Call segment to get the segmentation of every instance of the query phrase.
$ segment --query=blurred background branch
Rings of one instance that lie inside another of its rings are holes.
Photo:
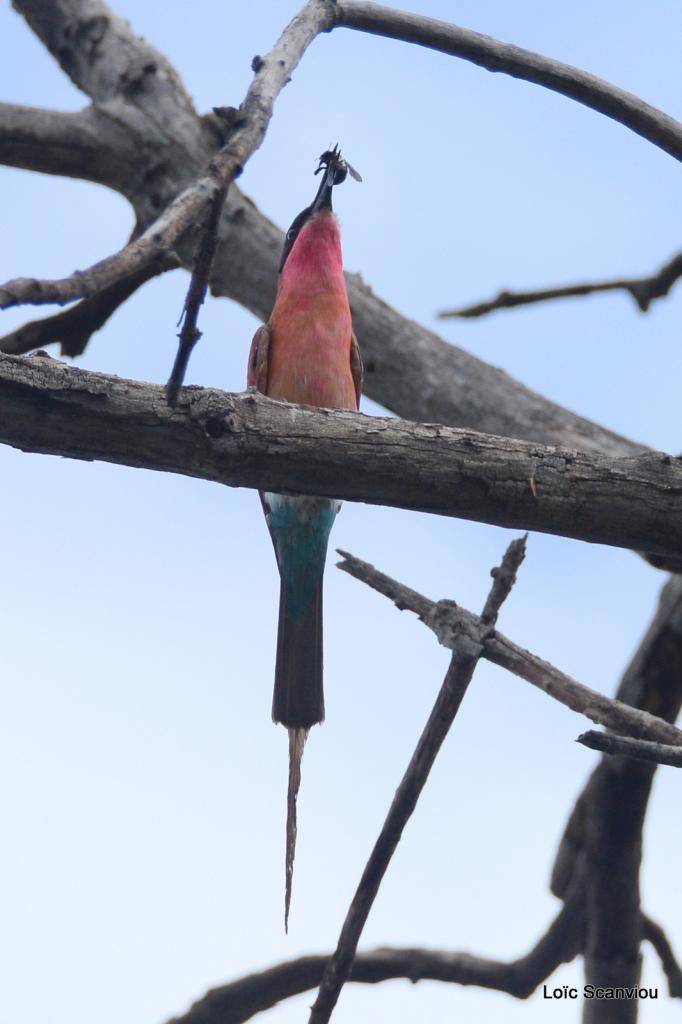
[[[438,313],[438,318],[477,318],[501,309],[507,309],[551,300],[585,296],[601,292],[622,291],[629,293],[642,312],[647,312],[654,300],[667,296],[674,285],[682,275],[682,253],[678,253],[654,274],[648,277],[616,279],[598,282],[585,283],[531,291],[519,292],[504,290],[491,300],[455,309],[445,310]]]

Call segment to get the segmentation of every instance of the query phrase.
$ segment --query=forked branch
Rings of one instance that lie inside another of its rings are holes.
[[[669,723],[647,712],[612,699],[583,685],[542,659],[517,645],[501,633],[494,631],[484,640],[482,656],[534,685],[564,705],[598,723],[621,732],[669,743],[682,749],[682,731]],[[338,567],[390,599],[399,609],[412,611],[433,631],[444,646],[453,647],[460,635],[475,635],[480,623],[480,618],[450,601],[433,602],[382,573],[370,564],[345,551],[338,551],[343,560]]]
[[[479,623],[477,633],[460,636],[454,647],[449,667],[428,721],[421,735],[414,753],[398,788],[348,911],[335,951],[325,968],[317,998],[311,1010],[309,1024],[327,1024],[335,1006],[342,988],[349,977],[362,931],[386,871],[428,778],[431,769],[457,713],[482,653],[484,641],[493,630],[501,607],[512,588],[525,553],[526,537],[511,542],[498,569],[493,571],[494,580]]]

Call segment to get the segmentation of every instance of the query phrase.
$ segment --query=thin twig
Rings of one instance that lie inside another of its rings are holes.
[[[358,942],[382,880],[408,821],[414,810],[437,755],[458,711],[482,652],[482,641],[487,632],[494,627],[500,608],[510,591],[525,553],[525,537],[511,542],[496,574],[486,605],[486,622],[482,623],[478,640],[463,636],[454,649],[448,670],[428,721],[423,731],[409,765],[398,788],[348,911],[335,952],[326,966],[319,992],[310,1014],[309,1024],[327,1024],[344,984],[349,977]]]
[[[205,226],[201,234],[195,263],[183,310],[181,331],[179,335],[179,344],[174,364],[166,388],[167,399],[171,406],[175,406],[179,389],[182,385],[191,353],[201,334],[197,325],[199,310],[205,299],[218,240],[218,228],[227,192],[227,185],[216,191],[208,207]]]
[[[528,681],[564,705],[598,723],[622,732],[682,746],[682,731],[652,714],[607,697],[583,685],[542,659],[515,644],[501,633],[496,631],[483,642],[483,657]],[[388,597],[400,608],[414,611],[423,622],[435,632],[440,642],[449,647],[454,646],[459,636],[476,637],[480,621],[477,616],[450,601],[430,602],[422,594],[413,599],[414,592],[350,553],[338,550],[344,561],[338,564],[339,568]]]
[[[511,542],[500,566],[491,570],[493,582],[480,616],[481,636],[485,640],[493,635],[500,608],[508,596],[515,582],[518,570],[525,556],[528,534],[523,537]]]
[[[580,69],[476,32],[430,18],[358,0],[337,0],[338,23],[368,32],[418,44],[467,60],[490,71],[501,72],[548,88],[589,107],[621,123],[679,160],[682,160],[682,124],[638,97]]]
[[[643,278],[619,279],[590,283],[586,283],[524,292],[502,291],[491,300],[460,308],[442,311],[437,314],[439,318],[474,318],[483,316],[497,310],[511,308],[550,300],[584,296],[600,292],[623,290],[630,294],[642,312],[646,312],[654,300],[668,295],[672,287],[682,275],[682,253],[678,253],[653,275]]]
[[[590,730],[582,734],[577,738],[577,742],[593,750],[599,751],[612,755],[622,755],[641,760],[677,767],[682,767],[682,747],[646,740],[638,739]]]

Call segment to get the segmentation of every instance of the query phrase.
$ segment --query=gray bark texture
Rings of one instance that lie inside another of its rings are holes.
[[[537,530],[583,540],[649,551],[671,558],[682,556],[682,518],[679,514],[682,473],[681,461],[664,454],[647,452],[631,457],[613,458],[440,426],[378,418],[345,411],[308,409],[270,400],[255,393],[229,394],[211,389],[185,388],[177,410],[168,407],[161,387],[80,370],[38,354],[32,357],[0,356],[0,441],[21,449],[82,459],[98,459],[130,466],[179,473],[227,484],[293,493],[309,493],[461,517],[507,527]]]

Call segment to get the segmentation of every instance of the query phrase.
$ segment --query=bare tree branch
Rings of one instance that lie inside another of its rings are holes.
[[[461,635],[454,647],[449,667],[433,708],[407,769],[399,785],[346,916],[335,952],[326,965],[316,1000],[311,1009],[309,1024],[327,1024],[330,1018],[343,986],[349,977],[361,934],[387,868],[420,796],[439,751],[459,709],[483,650],[483,642],[493,631],[501,607],[513,587],[518,570],[525,556],[526,537],[511,542],[498,569],[493,571],[494,580],[479,622],[477,637]]]
[[[576,905],[564,905],[546,932],[529,953],[515,961],[501,962],[464,953],[430,950],[421,948],[403,949],[384,948],[358,954],[352,965],[349,981],[371,984],[401,978],[412,981],[431,980],[485,988],[506,993],[524,1000],[564,962],[570,962],[579,952],[581,917]],[[187,1013],[173,1019],[167,1024],[241,1024],[281,1001],[318,986],[330,957],[319,955],[302,957],[247,976],[210,991],[193,1005]]]
[[[92,335],[101,328],[121,305],[148,280],[178,265],[177,257],[171,253],[161,253],[157,262],[144,267],[130,278],[97,292],[66,311],[52,316],[30,322],[0,338],[0,353],[20,355],[53,343],[60,343],[62,356],[76,357],[83,353]]]
[[[605,696],[581,684],[542,659],[518,646],[496,630],[484,641],[482,656],[534,685],[569,708],[607,727],[639,737],[646,737],[678,746],[682,746],[682,731],[649,713]],[[451,601],[432,602],[382,573],[373,566],[344,551],[338,551],[343,560],[338,567],[388,597],[400,609],[413,611],[436,635],[441,644],[452,648],[460,635],[476,637],[480,619]]]
[[[677,767],[682,767],[682,747],[620,736],[591,730],[582,734],[577,738],[578,742],[591,749],[613,755],[620,755],[641,760]]]
[[[160,387],[72,368],[55,360],[0,356],[0,396],[5,414],[0,421],[0,441],[22,449],[174,472],[237,486],[249,486],[290,493],[312,493],[467,518],[513,528],[534,529],[598,543],[648,550],[676,559],[682,551],[682,529],[678,495],[682,485],[682,468],[674,458],[654,453],[616,460],[433,425],[369,417],[354,412],[306,409],[253,394],[230,395],[213,389],[191,388],[174,416],[159,408]],[[528,481],[533,476],[537,482],[534,493]]]
[[[103,290],[128,284],[133,280],[144,274],[147,268],[171,256],[173,246],[193,216],[192,200],[183,195],[184,204],[172,205],[155,225],[121,250],[83,270],[61,279],[43,280],[32,278],[15,278],[0,286],[0,310],[23,304],[66,304],[80,298],[89,298]]]
[[[647,312],[652,302],[656,299],[668,295],[672,287],[682,275],[682,253],[678,253],[653,275],[641,278],[625,278],[599,282],[579,284],[526,292],[501,291],[494,299],[458,309],[445,310],[438,313],[438,318],[473,318],[483,316],[500,309],[506,309],[549,300],[584,296],[600,292],[623,290],[630,294],[642,312]]]
[[[595,110],[621,123],[679,160],[682,159],[682,125],[673,118],[637,97],[589,73],[544,56],[466,29],[430,18],[358,0],[337,0],[337,23],[368,32],[414,43],[465,59],[490,71],[501,72],[548,88]]]

